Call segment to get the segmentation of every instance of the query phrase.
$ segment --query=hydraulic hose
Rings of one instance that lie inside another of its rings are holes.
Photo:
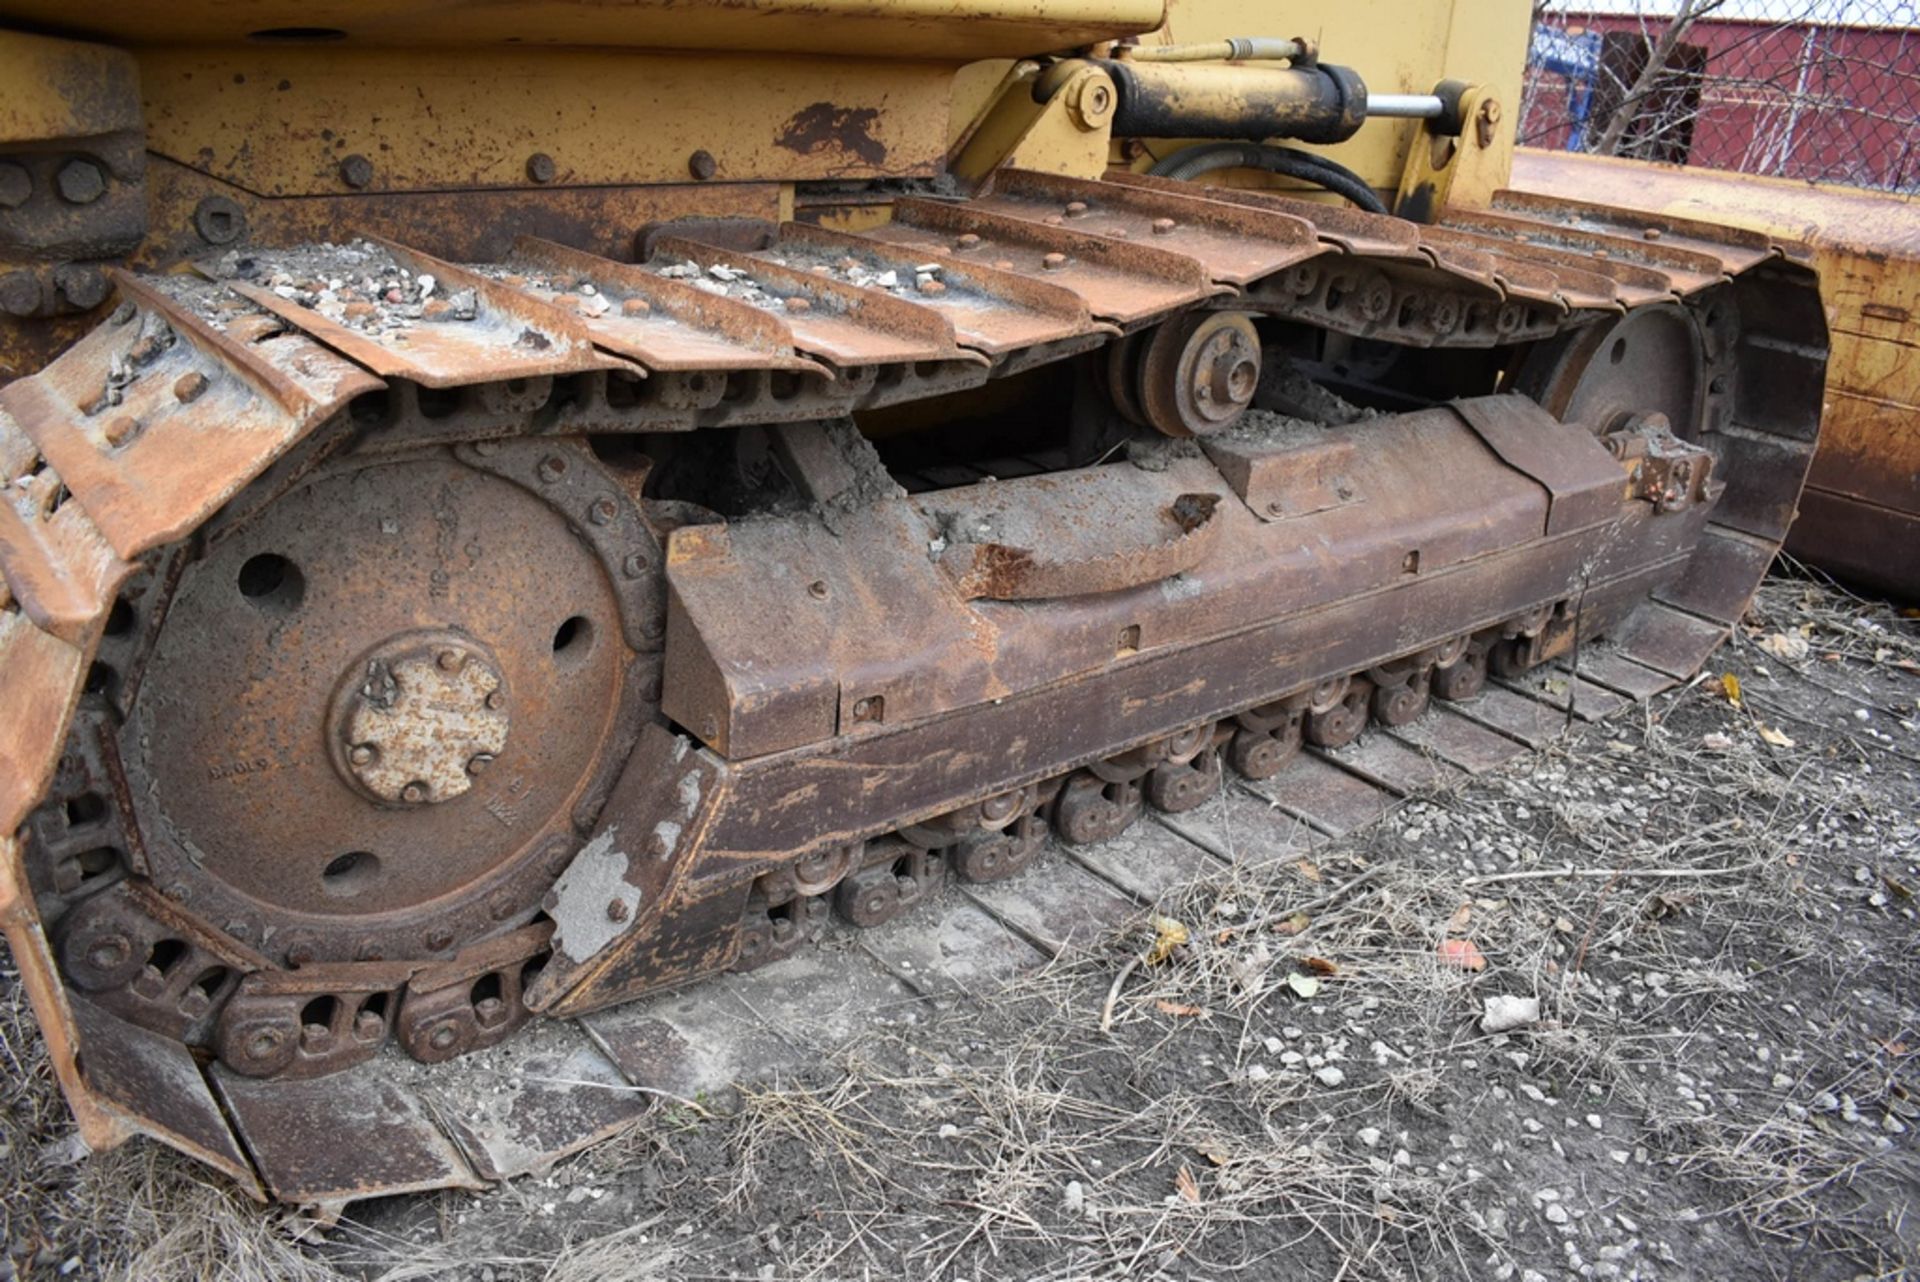
[[[1185,181],[1223,169],[1254,168],[1313,183],[1341,196],[1368,213],[1387,214],[1389,210],[1367,183],[1351,170],[1323,156],[1277,145],[1226,142],[1194,145],[1162,158],[1148,171],[1150,175]]]

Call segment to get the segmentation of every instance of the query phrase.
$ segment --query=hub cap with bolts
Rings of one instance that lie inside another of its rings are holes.
[[[1241,313],[1208,312],[1173,320],[1153,331],[1140,358],[1138,401],[1147,422],[1165,435],[1178,438],[1210,435],[1229,427],[1250,406],[1259,383],[1261,367],[1260,342],[1251,318]]]
[[[334,702],[336,761],[347,781],[373,800],[397,806],[443,803],[467,792],[480,772],[505,748],[510,722],[503,678],[488,649],[462,634],[444,632],[419,632],[392,637],[374,648],[347,671]]]

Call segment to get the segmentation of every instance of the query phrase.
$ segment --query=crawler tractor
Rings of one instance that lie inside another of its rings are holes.
[[[1505,188],[1528,7],[1516,0],[1245,5],[1217,0],[751,0],[722,4],[316,0],[82,6],[3,0],[0,55],[0,917],[82,1134],[97,1147],[142,1132],[189,1152],[261,1196],[311,1204],[513,1175],[621,1124],[585,1085],[482,1120],[435,1085],[549,1027],[976,893],[1044,898],[1057,847],[1103,843],[1154,809],[1190,811],[1235,778],[1270,784],[1363,735],[1562,664],[1617,692],[1643,696],[1694,672],[1738,619],[1790,523],[1818,430],[1827,332],[1805,253],[1757,234]],[[621,1074],[676,1049],[666,1029],[626,1045]]]

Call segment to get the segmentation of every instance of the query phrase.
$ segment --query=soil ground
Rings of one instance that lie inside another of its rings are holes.
[[[1914,1277],[1920,1247],[1920,624],[1805,579],[1774,579],[1706,677],[1483,774],[1421,792],[1361,831],[1277,843],[1220,813],[1199,816],[1231,858],[1217,871],[1035,972],[936,1004],[915,999],[802,1072],[656,1108],[644,1125],[537,1176],[492,1190],[365,1202],[332,1228],[248,1204],[191,1164],[143,1143],[91,1157],[78,1146],[9,964],[0,973],[0,1277],[506,1279],[1339,1279],[1849,1279]],[[1519,1023],[1500,1032],[1488,1013],[1517,1004]]]

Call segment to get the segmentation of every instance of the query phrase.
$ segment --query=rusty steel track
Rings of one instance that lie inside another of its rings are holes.
[[[122,277],[112,318],[43,372],[0,389],[0,914],[88,1140],[152,1133],[271,1197],[312,1204],[510,1177],[632,1121],[649,1091],[710,1086],[736,1068],[686,1007],[620,1005],[659,987],[791,957],[835,915],[872,931],[867,998],[930,990],[923,941],[885,926],[954,878],[969,888],[939,929],[968,936],[980,977],[1059,948],[1072,918],[1109,919],[1222,848],[1180,820],[1237,776],[1322,832],[1340,831],[1439,772],[1484,768],[1556,721],[1529,677],[1585,642],[1574,713],[1588,716],[1691,675],[1738,618],[1790,522],[1817,428],[1825,325],[1798,250],[1689,224],[1663,229],[1537,198],[1431,228],[1256,192],[1006,172],[972,201],[900,198],[888,223],[858,236],[789,224],[757,251],[664,236],[640,265],[527,239],[499,263],[454,265],[394,243],[252,251],[187,278]],[[1096,350],[1118,412],[1195,445],[1161,460],[901,492],[844,416],[963,390]],[[1412,348],[1531,351],[1493,395],[1295,436],[1222,431],[1254,396],[1260,349],[1249,316]],[[730,520],[648,489],[653,463],[593,441],[756,426],[796,491],[788,507]],[[466,1115],[395,1067],[396,1050],[452,1076],[525,1039],[555,1078],[609,1089],[530,1088],[498,1115]],[[1150,869],[1100,847],[1151,809],[1192,847]],[[1076,853],[1017,881],[1053,831]],[[454,858],[402,859],[426,831]],[[583,1019],[523,1034],[533,1012]]]

